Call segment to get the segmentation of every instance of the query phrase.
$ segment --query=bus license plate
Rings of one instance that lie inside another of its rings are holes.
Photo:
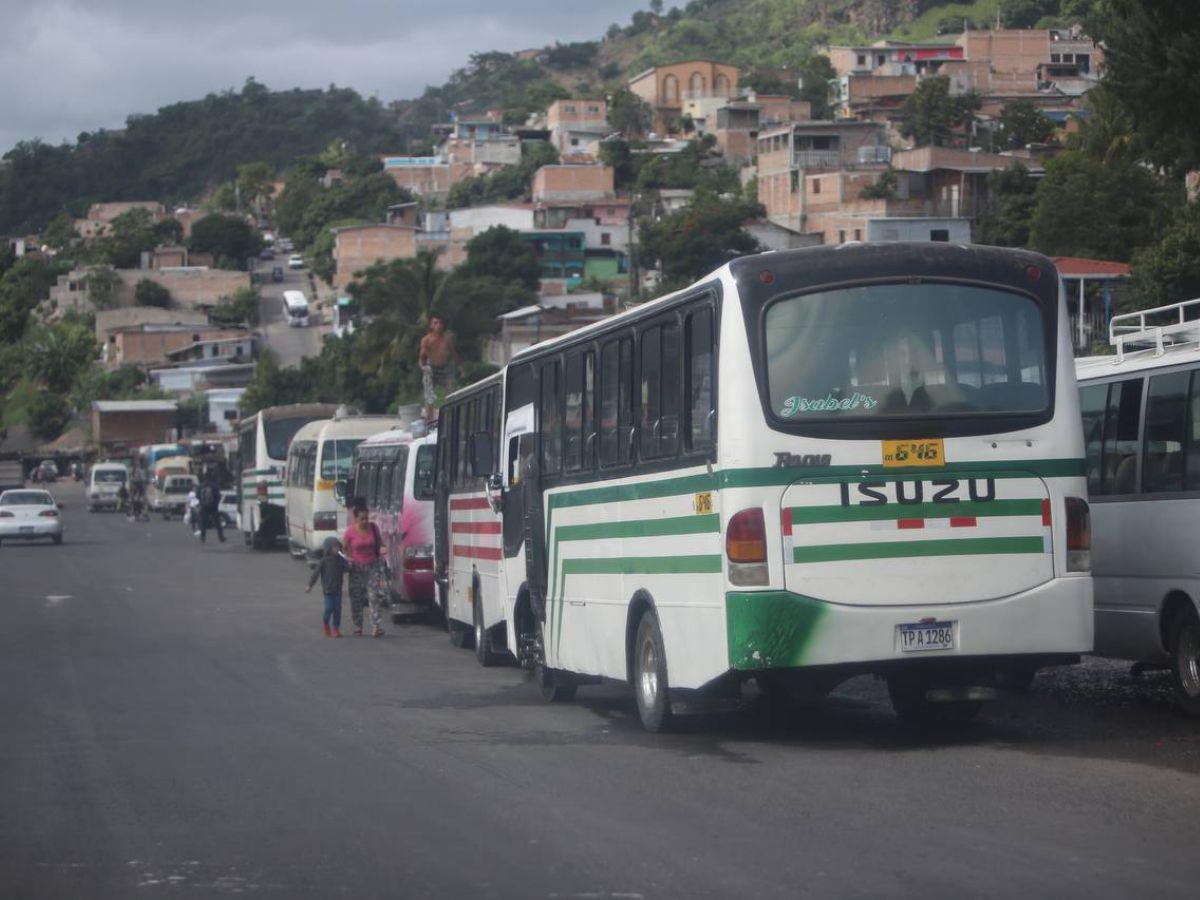
[[[33,534],[36,529],[32,526],[19,526],[19,534]]]
[[[942,621],[940,622],[904,624],[897,625],[899,646],[902,652],[914,652],[955,649],[954,621]]]
[[[945,465],[944,443],[942,439],[898,440],[882,440],[882,458],[884,467],[939,467]]]

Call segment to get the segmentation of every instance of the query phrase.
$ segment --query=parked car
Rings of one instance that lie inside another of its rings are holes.
[[[115,510],[120,508],[119,492],[121,487],[129,481],[129,470],[123,463],[103,462],[94,465],[89,476],[86,498],[88,511],[93,512],[105,508]]]
[[[284,279],[284,273],[282,267],[276,266],[272,268],[271,279],[274,283],[281,283]]]
[[[233,528],[237,525],[239,509],[239,499],[236,491],[222,491],[220,498],[218,511],[225,528]]]
[[[29,540],[48,537],[55,545],[63,542],[63,523],[57,504],[49,492],[42,490],[20,489],[6,491],[0,494],[0,540]]]
[[[262,260],[273,260],[275,257],[275,250],[269,246],[261,250],[259,258]]]
[[[300,269],[304,267],[305,263],[303,257],[299,254],[292,254],[288,260],[288,267],[291,269]]]
[[[34,470],[32,474],[31,480],[36,483],[51,483],[56,482],[58,475],[57,465],[51,460],[43,460]]]
[[[150,488],[150,506],[151,510],[161,513],[165,521],[175,515],[182,517],[186,512],[188,495],[192,490],[197,489],[198,483],[196,476],[188,474],[167,474],[159,484],[152,484]]]

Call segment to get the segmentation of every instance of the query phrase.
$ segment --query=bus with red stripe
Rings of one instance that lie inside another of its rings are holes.
[[[1025,251],[962,245],[881,242],[766,253],[736,259],[690,287],[519,351],[502,371],[447,398],[439,424],[437,566],[456,642],[474,639],[482,662],[505,650],[534,671],[546,698],[565,701],[582,685],[605,679],[630,684],[641,723],[653,732],[670,726],[677,711],[738,698],[747,682],[770,703],[821,696],[851,677],[868,673],[886,680],[896,714],[917,723],[969,720],[1000,689],[1028,682],[1041,667],[1072,663],[1093,646],[1089,511],[1075,374],[1061,278],[1049,258]]]

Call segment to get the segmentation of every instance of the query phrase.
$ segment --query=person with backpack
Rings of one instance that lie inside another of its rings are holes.
[[[369,511],[363,498],[356,498],[352,507],[353,520],[343,535],[342,543],[350,563],[349,578],[349,590],[354,634],[361,636],[363,632],[363,608],[369,606],[374,637],[383,636],[380,608],[386,584],[386,565],[382,555],[382,536],[377,526],[370,521]]]
[[[200,540],[206,544],[207,531],[215,526],[219,541],[224,544],[225,540],[221,518],[219,513],[220,497],[220,488],[214,474],[210,472],[207,477],[199,492],[200,513]]]

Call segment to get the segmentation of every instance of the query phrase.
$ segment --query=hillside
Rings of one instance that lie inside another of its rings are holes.
[[[240,91],[211,94],[201,100],[176,103],[151,115],[131,116],[124,130],[81,134],[75,144],[50,145],[39,142],[22,142],[5,155],[6,165],[0,167],[0,233],[37,230],[62,209],[80,216],[92,202],[153,199],[170,203],[195,199],[212,187],[233,177],[237,164],[262,160],[281,170],[299,155],[319,153],[333,138],[345,138],[355,148],[370,152],[396,150],[399,137],[385,107],[348,89],[272,91],[250,79]]]
[[[872,40],[882,36],[927,39],[961,30],[964,20],[983,27],[995,22],[1024,27],[1084,18],[1098,0],[974,0],[952,3],[941,0],[698,0],[664,11],[664,3],[652,0],[649,10],[637,11],[628,24],[614,24],[596,41],[559,44],[519,54],[496,52],[475,54],[442,85],[430,86],[416,99],[395,101],[388,108],[349,89],[271,91],[250,79],[243,89],[165,107],[152,115],[130,117],[124,130],[82,134],[75,144],[22,143],[8,153],[0,170],[0,233],[37,230],[62,209],[79,216],[92,201],[128,199],[193,200],[233,176],[237,164],[265,161],[280,171],[300,155],[317,153],[337,138],[366,153],[428,150],[429,125],[445,120],[451,112],[503,108],[508,122],[519,122],[558,98],[604,94],[619,88],[630,75],[652,65],[693,57],[720,59],[743,68],[747,85],[774,90],[795,88],[797,75],[805,79],[804,95],[821,108],[824,79],[831,74],[818,50],[830,42]]]

